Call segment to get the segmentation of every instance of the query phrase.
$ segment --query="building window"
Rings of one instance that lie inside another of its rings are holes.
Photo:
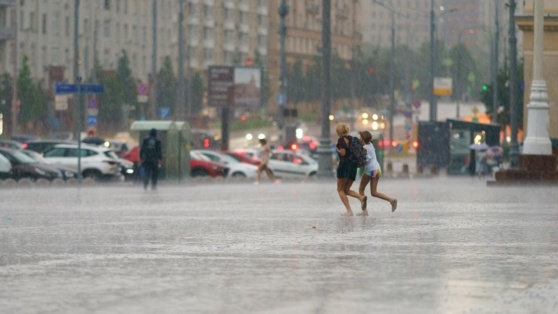
[[[110,10],[110,0],[104,0],[104,9],[106,10]]]
[[[70,21],[69,16],[66,16],[65,19],[65,36],[68,37],[70,36]]]
[[[43,14],[42,17],[42,34],[47,34],[47,18],[46,14]]]
[[[106,19],[104,22],[104,32],[105,38],[109,38],[110,36],[110,19]]]

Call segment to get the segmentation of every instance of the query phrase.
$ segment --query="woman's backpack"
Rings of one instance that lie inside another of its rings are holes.
[[[348,136],[349,140],[348,156],[347,157],[350,162],[356,165],[358,166],[356,167],[361,167],[365,166],[367,158],[367,152],[358,138],[353,136]]]

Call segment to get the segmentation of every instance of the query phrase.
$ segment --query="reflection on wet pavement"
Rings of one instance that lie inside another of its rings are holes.
[[[213,184],[161,185],[159,191],[144,193],[140,186],[32,189],[32,198],[28,189],[0,189],[0,313],[410,313],[558,313],[558,196],[554,187],[487,188],[481,181],[466,178],[382,180],[379,189],[399,199],[396,213],[391,213],[389,203],[369,197],[369,217],[339,217],[344,210],[335,190],[335,182],[289,182],[281,184]],[[353,198],[352,203],[356,214],[359,202]]]

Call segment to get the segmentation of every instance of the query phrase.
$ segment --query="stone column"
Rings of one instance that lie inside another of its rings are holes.
[[[527,130],[522,155],[552,155],[551,144],[549,137],[549,110],[547,88],[546,82],[543,77],[543,54],[544,46],[543,42],[544,34],[544,0],[534,0],[534,37],[533,60],[533,78],[527,113]]]

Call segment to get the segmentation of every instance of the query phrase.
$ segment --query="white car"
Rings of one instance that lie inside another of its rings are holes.
[[[270,158],[268,165],[274,176],[283,178],[288,177],[307,177],[316,175],[318,168],[318,162],[308,155],[288,150],[274,150]]]
[[[84,144],[82,144],[80,149],[81,161],[81,170],[84,178],[89,177],[94,179],[107,178],[115,178],[120,176],[120,166],[117,155],[112,150],[102,147]],[[59,144],[44,151],[43,155],[49,164],[66,167],[77,172],[78,164],[78,144]]]
[[[192,152],[201,154],[208,158],[212,161],[220,163],[225,164],[228,169],[227,173],[227,177],[238,177],[255,178],[257,175],[257,166],[241,162],[234,158],[230,156],[216,151],[208,150],[195,150]]]

